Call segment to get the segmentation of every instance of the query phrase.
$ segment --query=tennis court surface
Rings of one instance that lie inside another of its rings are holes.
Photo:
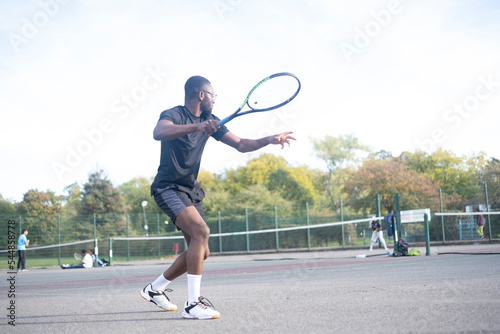
[[[421,249],[422,256],[393,258],[385,256],[383,251],[360,250],[215,256],[206,259],[202,284],[202,295],[210,300],[221,314],[221,318],[216,320],[189,320],[181,318],[181,308],[187,297],[187,286],[185,275],[171,284],[170,300],[179,306],[179,311],[166,312],[141,298],[139,291],[161,273],[173,260],[159,260],[115,263],[113,267],[65,270],[58,268],[33,269],[10,276],[4,269],[1,282],[3,318],[0,328],[1,333],[182,333],[365,333],[500,333],[500,255],[440,255],[424,256],[425,250]],[[13,299],[15,303],[15,327],[9,325],[8,308]],[[15,276],[15,298],[7,298],[9,289],[13,287],[8,279]],[[355,258],[359,254],[367,254],[367,258]]]

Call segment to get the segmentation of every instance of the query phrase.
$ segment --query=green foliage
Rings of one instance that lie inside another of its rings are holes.
[[[153,177],[148,178],[142,177],[135,177],[129,181],[124,183],[118,187],[118,189],[124,199],[125,211],[129,213],[143,213],[142,204],[145,200],[147,203],[145,209],[146,213],[163,213],[156,204],[153,197],[151,195],[150,187],[153,181]]]
[[[79,214],[110,213],[121,213],[125,212],[125,206],[120,192],[114,187],[109,179],[105,176],[103,171],[100,170],[95,172],[90,173],[89,176],[88,182],[83,185],[82,199],[80,203]]]
[[[61,197],[56,195],[51,191],[44,192],[32,189],[25,193],[22,200],[17,207],[17,213],[24,215],[45,215],[56,214],[60,210],[61,204]]]
[[[105,176],[103,171],[99,170],[89,174],[88,182],[83,185],[82,197],[78,211],[80,215],[87,215],[94,214],[95,223],[99,228],[100,232],[109,237],[116,235],[125,229],[126,219],[124,213],[126,208],[122,197],[118,189],[114,187],[109,179]]]
[[[493,211],[500,209],[500,161],[496,159],[491,159],[487,164],[483,178],[485,183],[486,181],[488,188],[488,199],[490,206]]]
[[[73,215],[77,215],[80,205],[82,194],[81,190],[77,183],[74,183],[64,188],[67,195],[63,197],[65,204],[62,208],[61,214]]]
[[[12,215],[16,214],[16,208],[15,204],[3,198],[1,194],[0,197],[0,214],[7,214]]]
[[[306,203],[314,204],[317,195],[312,180],[312,174],[305,168],[289,168],[281,168],[271,173],[268,178],[269,181],[268,186],[269,191],[277,191],[283,199],[287,200],[300,206],[305,206]]]
[[[282,157],[277,157],[271,154],[263,154],[257,158],[250,160],[245,167],[240,167],[235,170],[230,170],[226,172],[226,176],[224,184],[224,188],[233,194],[237,193],[249,185],[262,184],[267,185],[269,182],[269,175],[273,172],[281,168],[287,168],[286,160]]]
[[[359,143],[358,139],[352,135],[341,135],[337,137],[327,136],[322,139],[313,140],[313,146],[317,157],[323,160],[326,164],[328,172],[322,177],[322,181],[325,186],[325,189],[330,199],[332,209],[338,212],[339,208],[338,204],[341,197],[341,190],[348,177],[348,172],[361,161],[360,153],[369,152],[368,147]]]
[[[343,200],[343,215],[375,213],[375,195],[379,193],[384,212],[394,209],[394,193],[400,193],[402,209],[429,208],[433,211],[439,211],[439,188],[441,188],[444,210],[459,211],[471,203],[484,203],[484,181],[488,184],[489,202],[493,210],[500,208],[500,162],[496,159],[487,160],[482,152],[460,157],[447,151],[403,153],[400,158],[393,158],[390,152],[384,151],[372,153],[352,135],[338,135],[313,140],[313,146],[316,156],[325,162],[326,170],[313,170],[306,166],[290,167],[284,158],[268,154],[263,154],[242,166],[218,175],[201,170],[197,179],[207,195],[202,205],[206,216],[217,217],[217,212],[222,212],[227,225],[235,224],[234,228],[239,229],[245,210],[263,226],[267,226],[273,218],[268,215],[276,205],[280,208],[280,216],[303,217],[307,202],[311,214],[323,215],[340,214],[340,200]],[[70,228],[74,236],[92,237],[94,216],[99,232],[114,235],[123,232],[128,221],[130,229],[139,236],[144,234],[144,216],[142,204],[146,200],[146,216],[161,217],[160,232],[174,232],[175,226],[163,224],[167,218],[150,195],[150,186],[154,177],[135,177],[116,188],[101,170],[89,173],[88,181],[81,186],[75,183],[65,187],[65,196],[58,196],[49,191],[28,190],[20,203],[12,203],[0,197],[0,214],[46,217],[50,222],[59,214],[64,221],[72,221]],[[27,220],[26,224],[36,224],[37,234],[48,236],[54,233],[41,221]],[[157,224],[156,220],[147,224]]]
[[[417,151],[414,153],[405,153],[404,156],[405,161],[409,167],[417,172],[428,176],[433,183],[441,187],[443,193],[450,195],[457,195],[465,199],[472,199],[477,193],[477,184],[479,183],[480,177],[486,165],[485,153],[474,154],[469,157],[464,156],[459,157],[450,152],[441,149],[430,154],[422,151]]]
[[[314,183],[315,173],[304,167],[288,167],[284,158],[269,154],[263,154],[257,158],[253,159],[245,166],[232,171],[227,171],[226,177],[218,177],[213,174],[201,171],[197,180],[205,191],[204,209],[206,213],[221,211],[233,212],[247,208],[253,208],[258,211],[279,204],[289,212],[293,211],[293,206],[304,207],[306,202],[312,205],[318,196]]]
[[[326,162],[328,170],[334,170],[340,168],[345,168],[359,163],[362,159],[360,153],[365,152],[369,152],[369,148],[366,146],[359,143],[358,139],[352,135],[341,135],[337,137],[326,136],[322,139],[313,139],[313,146],[317,157]]]
[[[400,159],[384,160],[378,160],[370,158],[356,171],[352,173],[345,185],[344,190],[348,196],[349,203],[356,211],[366,214],[375,212],[375,196],[379,194],[382,207],[388,212],[394,209],[394,197],[397,192],[403,200],[402,209],[430,208],[434,211],[439,208],[438,187],[432,183],[428,177],[408,168]]]

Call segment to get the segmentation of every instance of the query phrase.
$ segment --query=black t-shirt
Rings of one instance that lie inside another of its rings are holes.
[[[191,190],[198,187],[197,178],[200,166],[202,154],[209,136],[203,132],[194,132],[178,138],[168,141],[161,141],[161,150],[160,165],[156,176],[151,187],[151,193],[153,196],[157,189],[176,186],[181,189]],[[161,112],[159,120],[163,119],[168,120],[178,125],[193,124],[197,124],[205,121],[209,118],[219,120],[216,116],[212,115],[208,118],[202,114],[201,117],[195,117],[185,106],[178,106]],[[229,130],[223,125],[211,136],[215,139],[219,141]]]
[[[371,222],[371,226],[373,230],[374,231],[378,231],[381,227],[380,223],[376,220],[375,220]]]

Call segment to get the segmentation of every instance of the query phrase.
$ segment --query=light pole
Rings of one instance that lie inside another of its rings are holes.
[[[144,228],[146,232],[146,236],[148,236],[148,227],[146,219],[145,207],[146,207],[148,203],[147,201],[143,201],[141,204],[143,209],[144,223]]]

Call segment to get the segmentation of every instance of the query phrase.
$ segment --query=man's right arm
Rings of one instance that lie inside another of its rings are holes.
[[[212,121],[206,121],[201,123],[195,124],[178,125],[168,120],[164,119],[160,119],[157,124],[153,132],[153,139],[160,141],[164,141],[173,140],[181,137],[187,134],[195,132],[204,132],[210,135],[216,131],[215,123]]]

